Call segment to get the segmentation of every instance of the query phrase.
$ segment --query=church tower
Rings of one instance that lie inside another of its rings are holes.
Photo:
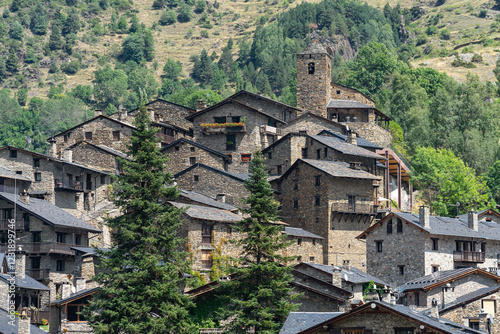
[[[327,118],[327,106],[331,96],[331,70],[332,58],[317,40],[313,40],[305,49],[302,53],[297,54],[297,107],[307,112],[310,112],[323,117]]]

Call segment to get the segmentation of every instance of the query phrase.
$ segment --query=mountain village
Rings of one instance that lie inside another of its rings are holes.
[[[193,299],[210,301],[217,281],[210,280],[214,256],[238,256],[242,249],[227,240],[241,237],[231,226],[242,219],[243,198],[250,195],[244,185],[249,176],[249,166],[256,151],[262,151],[275,198],[281,205],[280,224],[291,245],[284,250],[285,256],[295,256],[292,287],[300,296],[296,301],[300,309],[291,313],[281,330],[282,334],[311,333],[365,334],[374,333],[500,333],[500,280],[498,263],[500,258],[500,213],[493,208],[450,218],[431,215],[428,206],[416,206],[415,193],[411,181],[412,167],[391,143],[390,118],[375,108],[375,102],[357,90],[331,82],[332,51],[313,40],[297,57],[297,108],[254,93],[240,91],[210,107],[200,100],[196,110],[159,99],[146,104],[152,126],[157,128],[162,153],[168,156],[167,170],[172,173],[181,195],[174,201],[165,199],[164,205],[185,209],[179,235],[187,240],[186,248],[192,256],[192,268],[207,284],[183,292]],[[51,334],[67,333],[84,334],[93,332],[80,311],[100,288],[92,278],[98,271],[99,258],[94,247],[106,249],[112,246],[111,234],[104,218],[121,215],[120,210],[111,200],[112,175],[123,173],[120,160],[127,159],[127,145],[134,129],[133,121],[138,111],[121,109],[109,117],[96,110],[96,117],[48,138],[50,152],[46,155],[18,147],[6,146],[0,148],[0,333],[45,333],[39,326],[49,322]],[[16,286],[15,309],[20,315],[15,321],[15,330],[8,326],[10,305],[9,286]],[[15,266],[7,253],[11,252],[9,232],[13,224],[16,231]],[[207,329],[201,333],[222,333],[220,328]],[[15,271],[15,283],[9,279]]]

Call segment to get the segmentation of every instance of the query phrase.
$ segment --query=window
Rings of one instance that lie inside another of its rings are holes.
[[[308,64],[308,73],[310,74],[314,74],[315,72],[315,66],[314,62],[312,62]]]
[[[232,233],[232,227],[231,226],[227,226],[226,230],[227,234],[227,235],[231,235]]]
[[[302,148],[302,157],[303,159],[307,159],[308,155],[308,153],[307,155],[308,149],[306,148]]]
[[[33,243],[37,243],[41,242],[41,232],[32,232],[32,241]]]
[[[315,259],[315,257],[310,257],[309,262],[314,263]]]
[[[35,182],[36,181],[38,182],[42,180],[41,174],[40,172],[35,172],[34,175]]]
[[[31,258],[31,269],[37,270],[35,269],[40,269],[41,265],[41,258],[39,257],[35,257],[37,258]]]
[[[56,271],[61,272],[65,271],[64,270],[64,260],[56,260]]]
[[[348,196],[348,211],[355,211],[355,196],[349,195]]]
[[[68,136],[66,133],[63,138],[65,139],[63,139],[65,143],[66,142],[68,141]]]
[[[482,242],[484,243],[481,243],[481,252],[484,253],[486,252],[486,243]]]
[[[420,306],[420,297],[419,292],[415,292],[414,295],[414,300],[415,306]]]
[[[399,218],[397,218],[397,233],[402,233],[403,231],[403,223],[401,219]]]
[[[277,174],[282,174],[282,167],[283,166],[279,165],[277,167]]]
[[[299,237],[297,240],[297,244],[300,245],[302,244],[302,241]]]
[[[180,149],[180,147],[179,146],[175,146],[175,151],[179,151]]]
[[[414,329],[412,328],[395,328],[395,334],[414,334]]]
[[[212,265],[212,251],[210,250],[202,250],[202,254],[201,260],[202,264],[201,265],[202,269],[208,270],[211,269]]]
[[[378,252],[382,252],[382,246],[383,242],[381,241],[377,241],[375,242],[376,244],[376,251]]]
[[[293,204],[294,208],[294,209],[298,209],[299,205],[298,200],[295,199]]]
[[[321,184],[321,175],[316,175],[315,178],[315,186],[320,186]]]
[[[321,157],[321,149],[317,149],[316,152],[316,159],[318,159],[318,161]]]
[[[236,150],[236,135],[232,134],[233,135],[226,135],[226,150]]]
[[[316,239],[313,239],[312,242],[313,246],[317,245],[316,244]]]
[[[340,92],[342,91],[338,90],[336,91],[337,95],[340,95],[342,93]]]
[[[56,233],[56,242],[59,243],[65,243],[66,235],[63,233]]]
[[[244,162],[250,162],[251,160],[251,154],[241,154],[241,161]]]
[[[85,132],[85,139],[88,140],[92,140],[92,132]]]
[[[89,297],[84,297],[71,302],[67,307],[67,318],[69,322],[81,322],[86,321],[85,315],[81,313],[85,307],[89,305]]]
[[[483,300],[482,301],[482,308],[484,311],[485,312],[491,314],[494,318],[496,311],[496,307],[495,300],[489,300],[485,299]]]
[[[438,272],[439,270],[439,266],[435,265],[434,264],[431,268],[432,273]]]
[[[82,236],[80,235],[75,235],[75,245],[81,245],[82,240]]]
[[[3,210],[4,212],[4,219],[13,219],[13,209],[5,209]]]
[[[388,219],[387,226],[387,234],[392,234],[393,230],[393,224],[391,218],[389,221]]]
[[[438,250],[439,248],[439,239],[435,238],[430,239],[432,240],[432,250]]]
[[[297,260],[298,262],[302,262],[302,256],[298,256]]]
[[[16,174],[21,175],[24,173],[21,171],[16,171]]]
[[[344,329],[343,331],[342,329],[342,334],[363,334],[364,332],[364,330],[362,329]]]
[[[114,131],[112,132],[112,136],[114,141],[119,141],[120,139],[120,131],[118,130],[119,131]]]
[[[235,123],[240,123],[241,121],[241,116],[232,116],[231,119],[232,117],[232,122]]]
[[[101,175],[100,178],[100,182],[103,186],[106,182],[106,177],[105,175]]]
[[[0,244],[4,244],[8,243],[8,234],[6,233],[0,233]]]
[[[33,161],[33,166],[36,168],[40,167],[40,159],[38,158],[34,158]]]
[[[296,182],[295,181],[293,190],[298,190],[298,183]]]
[[[10,150],[10,158],[17,158],[17,150]]]
[[[224,116],[220,116],[222,117],[214,117],[214,123],[221,124],[226,123],[226,117]]]
[[[404,275],[405,267],[404,265],[398,265],[398,269],[399,275]]]
[[[191,146],[190,149],[191,152],[195,152],[195,147]]]
[[[206,224],[202,224],[202,243],[205,244],[211,244],[212,242],[212,236],[213,226],[211,225]]]
[[[189,159],[190,165],[192,165],[196,164],[196,157],[190,157]]]
[[[199,175],[194,175],[194,182],[198,182],[199,180]]]
[[[272,159],[272,152],[269,152],[268,155],[268,159]]]
[[[324,151],[324,158],[326,158],[328,154],[328,150],[325,146]]]
[[[320,202],[321,202],[320,196],[316,196],[315,199],[315,206],[320,206]]]
[[[30,229],[30,214],[26,213],[23,213],[24,229],[25,231],[29,231]]]
[[[479,324],[479,319],[469,319],[469,326],[470,328],[479,330],[480,329]]]

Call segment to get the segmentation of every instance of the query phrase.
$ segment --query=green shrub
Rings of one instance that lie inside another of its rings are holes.
[[[175,12],[173,11],[174,10],[164,11],[160,18],[159,23],[164,26],[173,24],[177,22],[177,18]]]
[[[70,62],[64,63],[61,67],[62,71],[67,74],[69,75],[73,75],[77,73],[80,68],[80,63],[77,61],[72,61]]]

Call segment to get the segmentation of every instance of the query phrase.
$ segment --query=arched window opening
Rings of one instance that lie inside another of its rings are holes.
[[[308,73],[310,74],[314,74],[315,72],[315,64],[312,62],[308,64]]]

